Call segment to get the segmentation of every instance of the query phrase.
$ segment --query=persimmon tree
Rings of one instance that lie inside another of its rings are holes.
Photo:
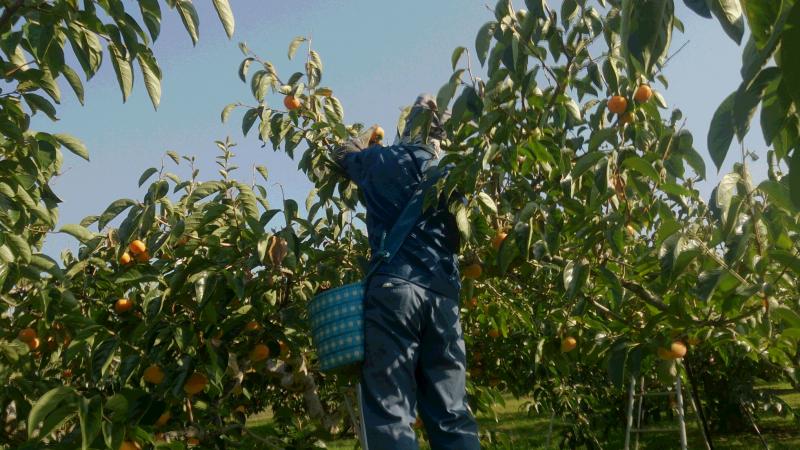
[[[745,61],[761,56],[740,89],[712,120],[708,149],[718,167],[735,135],[740,141],[758,104],[769,127],[769,178],[756,185],[747,166],[755,153],[745,148],[731,173],[723,174],[709,200],[702,197],[695,184],[711,175],[679,109],[669,109],[664,66],[669,63],[672,33],[683,31],[672,0],[565,0],[556,11],[544,0],[527,0],[524,7],[500,0],[476,37],[474,49],[459,46],[452,55],[453,75],[437,93],[439,108],[451,110],[441,164],[451,164],[450,175],[437,185],[442,194],[465,193],[468,202],[452,206],[462,236],[463,320],[469,351],[469,387],[474,409],[488,413],[503,391],[532,398],[528,407],[552,418],[566,418],[561,445],[599,447],[605,438],[600,431],[622,423],[624,383],[636,375],[658,384],[680,375],[710,401],[703,403],[714,418],[726,414],[716,399],[727,398],[735,408],[784,407],[779,399],[751,391],[756,377],[798,385],[798,220],[793,166],[797,153],[797,112],[791,63],[778,54],[795,45],[797,4],[784,0],[777,9],[761,8],[761,2],[740,2],[754,34]],[[319,290],[361,278],[369,254],[357,192],[329,158],[329,151],[364,128],[345,121],[343,103],[322,83],[323,63],[309,40],[299,36],[288,46],[289,70],[244,46],[239,73],[254,98],[224,107],[222,121],[240,113],[242,133],[292,157],[314,185],[301,211],[295,199],[269,205],[266,167],[236,168],[231,139],[218,141],[219,178],[202,180],[192,158],[170,153],[165,164],[145,171],[139,184],[150,183],[144,199],[118,199],[100,214],[62,229],[81,241],[78,253],[65,252],[58,263],[4,236],[0,253],[13,255],[0,267],[5,313],[0,359],[7,443],[21,448],[140,445],[229,447],[249,438],[268,448],[313,446],[318,438],[335,436],[351,425],[337,375],[318,373],[305,315],[305,302]],[[703,15],[711,11],[735,38],[741,25],[734,1],[686,2]],[[45,216],[35,195],[22,216],[4,212],[4,225],[27,231]],[[245,416],[269,408],[274,412],[274,427],[258,435],[246,426]],[[18,191],[36,192],[31,183],[10,185],[4,178],[0,198],[8,206]],[[734,383],[752,388],[734,397],[713,387]],[[167,3],[181,10],[188,2]]]

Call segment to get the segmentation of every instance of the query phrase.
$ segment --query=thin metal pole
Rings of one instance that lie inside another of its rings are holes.
[[[360,417],[359,441],[363,450],[369,450],[368,440],[366,433],[366,426],[364,418],[364,406],[362,394],[362,388],[360,382],[356,384],[357,399],[359,406],[359,419]]]
[[[685,423],[684,412],[684,406],[682,392],[681,381],[681,377],[679,372],[676,377],[675,388],[676,386],[676,394],[678,406],[679,426],[680,438],[681,446],[681,450],[687,450],[687,440]]]
[[[638,406],[637,417],[637,422],[635,434],[634,450],[638,450],[639,449],[641,424],[642,420],[643,410],[642,412],[645,394],[644,375],[640,379],[640,393]]]
[[[633,423],[634,395],[636,383],[636,380],[634,376],[631,376],[630,381],[630,386],[628,392],[627,419],[625,441],[624,446],[624,450],[630,450],[630,436],[631,430]]]
[[[360,426],[358,419],[356,417],[355,411],[351,403],[349,388],[344,388],[340,391],[344,398],[344,402],[352,424],[354,433],[359,441],[361,437]],[[353,388],[353,393],[355,390]]]

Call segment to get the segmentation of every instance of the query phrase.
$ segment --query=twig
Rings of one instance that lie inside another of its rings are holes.
[[[714,449],[709,426],[702,405],[698,391],[696,378],[692,369],[691,365],[688,360],[684,360],[683,364],[686,370],[690,388],[690,398],[701,425],[701,429],[707,450],[712,450]]]
[[[255,433],[246,427],[242,427],[242,430],[251,438],[274,449],[280,449],[284,448],[278,440],[278,444],[275,443],[276,439],[272,438],[272,439],[265,437],[260,436]]]
[[[668,64],[673,57],[674,57],[682,51],[691,41],[687,40],[681,47],[666,59],[659,69],[654,75],[655,76],[659,75]]]
[[[650,305],[663,312],[667,311],[667,306],[662,300],[642,286],[626,280],[620,280],[622,286],[629,290]]]
[[[692,236],[706,255],[710,257],[733,276],[741,283],[747,287],[749,287],[751,284],[734,270],[723,260],[717,254],[713,252],[707,247],[703,241],[699,239],[694,236]]]
[[[629,324],[624,318],[613,311],[595,301],[593,298],[587,296],[588,301],[598,309],[619,322],[632,327],[633,328],[637,328]]]
[[[743,403],[741,399],[739,399],[739,405],[741,410],[745,413],[749,420],[752,426],[759,438],[765,450],[769,450],[769,446],[760,431],[751,413],[747,407]]]
[[[751,316],[757,313],[762,309],[761,305],[751,308],[739,315],[729,319],[724,319],[720,318],[715,320],[707,320],[695,323],[701,326],[721,326],[737,322],[741,320]]]
[[[469,75],[472,82],[473,88],[476,88],[476,79],[473,74],[471,66],[471,56],[469,50],[470,49],[466,49],[467,61],[467,70]]]
[[[36,62],[35,60],[32,60],[18,66],[9,71],[9,72],[5,73],[4,77],[8,78],[15,74],[15,73]]]
[[[194,423],[193,410],[191,402],[191,398],[187,398],[186,402],[189,421],[189,422],[193,424]]]

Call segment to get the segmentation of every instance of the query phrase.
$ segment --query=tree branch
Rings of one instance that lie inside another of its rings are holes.
[[[635,294],[646,303],[663,312],[667,311],[668,307],[664,304],[662,299],[659,298],[654,294],[638,284],[625,280],[620,280],[623,287]]]

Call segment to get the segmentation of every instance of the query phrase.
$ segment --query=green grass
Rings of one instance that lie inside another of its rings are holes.
[[[483,449],[546,449],[549,424],[549,417],[527,415],[521,408],[525,400],[507,397],[505,405],[496,409],[497,421],[494,417],[483,414],[477,417],[482,435],[489,433],[513,442],[513,446],[493,446],[485,438]],[[771,450],[800,449],[800,430],[791,418],[770,415],[758,418],[758,425]],[[713,434],[713,441],[716,449],[744,450],[759,449],[763,447],[758,437],[751,429],[733,434]],[[679,448],[678,431],[663,432],[643,434],[638,448],[646,450]],[[702,437],[693,413],[687,412],[687,430],[689,449],[702,448]],[[620,428],[611,432],[605,447],[611,449],[622,449],[624,441],[624,429]],[[266,413],[249,419],[247,424],[255,431],[264,430],[270,426],[270,414]],[[336,450],[353,450],[356,446],[356,439],[341,439],[327,443],[328,448]],[[800,392],[781,396],[794,408],[800,410]],[[551,448],[557,448],[562,424],[556,422],[553,427]],[[424,450],[430,448],[422,437],[420,448]],[[664,427],[677,424],[664,423]]]

